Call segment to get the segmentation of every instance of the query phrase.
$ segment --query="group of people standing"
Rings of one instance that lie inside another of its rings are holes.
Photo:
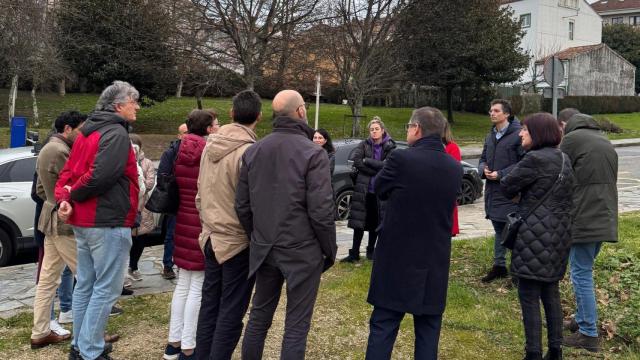
[[[603,242],[617,242],[617,180],[618,158],[612,145],[593,118],[571,108],[561,111],[557,119],[547,113],[539,113],[526,117],[522,123],[514,117],[509,101],[497,99],[491,103],[490,115],[493,126],[486,138],[478,169],[485,180],[485,210],[495,229],[494,258],[493,268],[481,280],[486,283],[508,276],[506,260],[508,250],[503,242],[503,232],[507,231],[507,217],[517,213],[522,219],[517,238],[511,247],[510,273],[517,288],[522,311],[526,340],[526,360],[543,359],[541,328],[540,302],[544,307],[548,337],[548,350],[544,360],[562,359],[562,346],[585,349],[594,352],[600,351],[598,335],[596,302],[592,274],[594,262]],[[558,283],[564,277],[568,263],[576,301],[576,314],[571,320],[563,321]],[[574,333],[563,340],[563,328]]]

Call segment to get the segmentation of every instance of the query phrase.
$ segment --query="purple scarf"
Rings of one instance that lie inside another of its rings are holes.
[[[374,143],[374,141],[370,138],[367,139],[367,142],[372,145],[373,153],[373,159],[378,160],[382,160],[384,144],[390,139],[390,136],[385,132],[384,136],[379,144]],[[377,174],[372,176],[369,183],[368,188],[368,193],[374,193],[375,191],[374,184]]]

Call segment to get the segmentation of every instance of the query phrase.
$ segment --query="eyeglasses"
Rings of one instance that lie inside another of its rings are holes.
[[[407,131],[412,127],[416,127],[420,125],[416,123],[408,123],[403,127],[405,127],[405,131]]]

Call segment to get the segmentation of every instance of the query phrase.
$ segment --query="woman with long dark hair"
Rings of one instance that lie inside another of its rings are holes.
[[[396,147],[396,143],[385,130],[384,124],[380,118],[376,116],[367,125],[370,136],[359,144],[352,152],[350,157],[357,172],[349,215],[348,226],[354,230],[352,249],[349,250],[349,255],[341,261],[346,262],[352,262],[360,260],[360,246],[365,231],[369,232],[368,245],[366,249],[366,257],[372,261],[377,237],[376,229],[380,220],[380,212],[378,200],[375,194],[374,181],[376,176],[384,165],[384,161]]]
[[[330,169],[332,175],[335,168],[335,147],[333,146],[331,138],[329,134],[326,129],[318,128],[314,134],[313,138],[313,142],[321,146],[327,152],[330,162]]]
[[[526,154],[500,182],[502,190],[508,198],[519,198],[518,213],[523,219],[513,246],[511,262],[511,275],[518,278],[518,294],[522,310],[526,342],[526,360],[542,360],[541,320],[540,301],[545,311],[549,350],[544,359],[549,360],[563,359],[561,350],[563,319],[558,283],[564,276],[568,260],[571,243],[571,212],[574,177],[570,158],[557,148],[563,136],[555,118],[547,113],[536,113],[526,118],[519,133]]]

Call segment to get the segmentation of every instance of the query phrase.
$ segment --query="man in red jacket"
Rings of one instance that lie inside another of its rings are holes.
[[[138,176],[135,155],[128,136],[128,124],[136,120],[136,112],[140,108],[138,103],[139,93],[132,85],[121,81],[116,81],[103,91],[97,103],[95,111],[89,116],[75,142],[68,161],[61,172],[55,188],[55,196],[59,206],[58,216],[72,226],[77,243],[77,280],[73,300],[73,337],[70,358],[81,358],[86,360],[105,359],[110,347],[105,348],[104,331],[109,314],[123,287],[125,263],[131,247],[131,228],[135,221],[138,205]]]

